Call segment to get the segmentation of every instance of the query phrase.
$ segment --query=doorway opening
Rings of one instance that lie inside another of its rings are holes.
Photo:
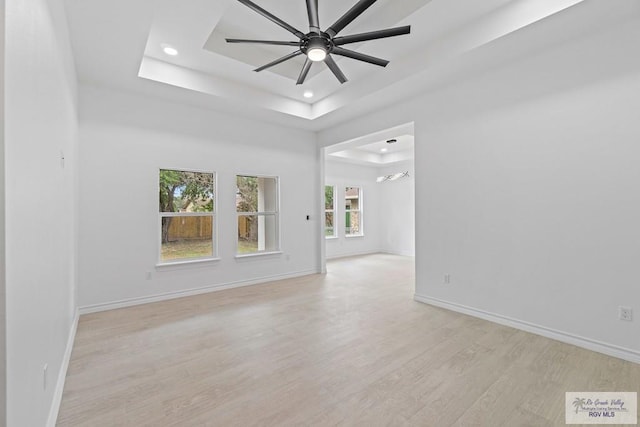
[[[323,148],[323,176],[324,230],[323,272],[327,267],[327,260],[381,253],[406,257],[415,257],[415,167],[414,162],[415,142],[413,122],[328,146]]]

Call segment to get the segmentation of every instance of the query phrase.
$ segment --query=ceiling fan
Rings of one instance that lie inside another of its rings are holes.
[[[347,44],[402,35],[410,34],[410,26],[405,26],[351,35],[337,37],[335,36],[378,0],[361,0],[325,31],[321,31],[318,16],[318,0],[306,0],[309,23],[309,33],[304,33],[265,10],[249,0],[237,0],[241,3],[298,37],[298,41],[249,40],[245,39],[225,39],[229,43],[250,43],[289,46],[296,46],[297,50],[285,56],[256,69],[254,71],[259,72],[284,62],[300,55],[306,55],[306,60],[296,84],[299,85],[304,83],[313,63],[323,61],[341,83],[345,83],[347,79],[334,60],[331,55],[337,55],[354,59],[376,65],[386,67],[389,61],[340,47]]]

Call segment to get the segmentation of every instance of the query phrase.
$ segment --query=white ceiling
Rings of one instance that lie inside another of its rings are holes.
[[[301,86],[294,85],[303,61],[292,61],[257,74],[251,70],[292,51],[291,47],[229,44],[223,42],[224,37],[293,40],[294,36],[235,0],[65,0],[79,78],[82,82],[161,97],[184,103],[245,114],[249,117],[312,130],[318,130],[399,100],[407,94],[432,88],[456,73],[446,67],[472,52],[539,22],[582,1],[574,0],[380,0],[340,33],[345,35],[403,25],[412,25],[411,35],[372,41],[348,46],[354,50],[391,60],[390,66],[383,68],[344,58],[337,61],[350,81],[341,86],[324,64],[315,64],[307,82]],[[304,0],[254,0],[257,4],[305,32],[308,24]],[[356,0],[320,0],[321,27],[326,28],[354,4]],[[179,56],[170,57],[162,52],[161,44],[170,44],[179,50]],[[311,99],[304,99],[303,92],[309,88],[316,95]],[[472,73],[479,68],[470,67],[465,72]]]
[[[413,123],[409,123],[392,128],[383,130],[334,145],[325,148],[325,159],[373,167],[381,167],[396,163],[412,160],[414,159],[414,130]],[[387,141],[393,139],[397,142],[389,144]]]
[[[404,134],[393,137],[396,141],[393,145],[386,142],[388,139],[384,138],[371,142],[359,138],[348,144],[339,144],[333,147],[327,148],[327,159],[378,167],[414,159],[414,136],[409,134]]]

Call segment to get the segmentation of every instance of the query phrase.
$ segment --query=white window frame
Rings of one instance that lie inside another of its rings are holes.
[[[325,199],[324,204],[325,208],[324,229],[325,239],[335,239],[339,237],[338,230],[339,228],[337,218],[337,186],[333,185],[325,185],[324,188]],[[328,213],[333,213],[333,235],[326,235],[326,217]],[[333,204],[332,209],[326,209],[326,188],[330,186],[333,190]]]
[[[160,172],[163,170],[169,170],[185,172],[213,174],[213,208],[211,212],[158,212],[158,237],[158,251],[157,255],[158,259],[157,267],[217,261],[221,259],[218,256],[218,223],[217,219],[218,197],[218,193],[217,189],[218,183],[217,173],[215,171],[172,167],[163,167],[158,169],[158,186],[156,194],[159,194],[160,188]],[[212,225],[212,255],[203,257],[186,258],[171,260],[162,260],[162,218],[167,217],[175,218],[184,217],[193,217],[191,216],[199,217],[200,216],[211,217]]]
[[[364,208],[363,199],[363,187],[354,185],[352,186],[345,186],[344,191],[344,203],[347,199],[347,188],[358,188],[358,204],[359,208],[357,209],[346,208],[346,202],[345,205],[345,223],[346,220],[347,214],[354,212],[358,213],[359,223],[359,232],[356,234],[351,234],[347,232],[347,228],[345,224],[345,238],[361,237],[365,236],[364,235],[363,206]]]
[[[251,174],[244,174],[240,173],[235,175],[234,185],[237,185],[237,177],[250,177],[275,179],[276,198],[275,203],[275,211],[242,212],[238,212],[236,207],[235,236],[236,247],[235,250],[235,258],[246,258],[266,255],[281,254],[280,215],[280,180],[279,176]],[[275,219],[275,224],[276,249],[267,251],[259,251],[248,253],[239,253],[238,236],[238,218],[242,216],[253,216],[262,217],[273,216]]]

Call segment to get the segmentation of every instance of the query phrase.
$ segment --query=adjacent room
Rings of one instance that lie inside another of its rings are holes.
[[[492,426],[637,423],[640,385],[640,225],[640,144],[640,1],[636,0],[68,0],[1,0],[0,114],[0,424],[10,427],[151,426]]]
[[[405,124],[324,148],[325,216],[325,257],[331,259],[379,253],[385,253],[411,257],[415,257],[415,200],[413,124]]]

